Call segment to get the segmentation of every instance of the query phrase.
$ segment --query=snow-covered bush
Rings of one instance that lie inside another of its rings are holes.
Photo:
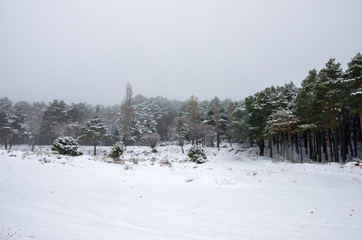
[[[191,161],[195,162],[199,164],[205,163],[207,158],[204,152],[203,148],[202,148],[199,146],[195,145],[191,147],[188,153],[188,155]]]
[[[122,155],[125,150],[125,146],[122,141],[117,141],[119,142],[115,142],[117,143],[112,147],[111,152],[109,155],[109,157],[114,158],[118,158]]]
[[[66,137],[59,137],[54,141],[53,146],[51,149],[51,150],[56,151],[61,154],[65,155],[78,156],[83,154],[82,152],[78,151],[78,144],[74,138],[68,136]]]

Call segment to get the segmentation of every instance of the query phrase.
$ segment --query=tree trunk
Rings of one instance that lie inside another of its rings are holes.
[[[353,135],[354,147],[355,151],[354,152],[356,156],[358,156],[357,151],[357,140],[358,142],[357,137],[357,133],[356,124],[357,126],[356,121],[357,123],[356,118],[354,118],[353,121]]]
[[[97,141],[96,137],[94,137],[94,155],[96,155],[96,147]]]
[[[320,132],[318,129],[316,136],[317,151],[318,155],[318,162],[320,162],[321,164],[322,160],[321,148],[320,137]]]
[[[360,135],[362,135],[362,113],[361,111],[359,115],[360,117]],[[359,137],[362,138],[362,136]]]
[[[283,157],[286,157],[284,158],[289,159],[289,155],[287,143],[288,145],[288,143],[286,139],[286,133],[283,133]]]
[[[303,153],[302,144],[302,140],[303,136],[300,136],[299,144],[300,152],[301,159],[301,163],[303,163]]]
[[[332,128],[334,140],[334,145],[333,143],[334,148],[335,158],[334,157],[335,162],[339,162],[339,158],[338,143],[338,134],[336,130],[335,131],[335,127]]]
[[[327,129],[327,134],[328,142],[330,153],[330,159],[331,157],[330,161],[333,162],[333,151],[332,144],[331,140],[330,133],[329,129]]]
[[[293,147],[291,135],[291,129],[289,125],[288,127],[288,145],[289,157],[290,159],[288,160],[294,161]]]
[[[361,94],[358,95],[359,103],[359,113],[360,129],[360,138],[362,138],[362,98]],[[361,143],[362,145],[362,140]]]
[[[346,162],[347,157],[346,152],[346,145],[347,147],[346,140],[346,126],[345,113],[345,109],[346,108],[342,107],[341,116],[341,120],[340,124],[341,128],[341,154],[342,162]]]
[[[31,146],[31,151],[34,151],[35,145],[35,139],[33,135]]]
[[[314,149],[313,154],[313,161],[317,162],[317,142],[316,144],[317,140],[317,134],[313,134],[313,151]]]
[[[179,146],[181,147],[182,153],[184,153],[183,144],[183,140],[181,139],[179,139]]]
[[[10,143],[9,141],[10,144],[9,149],[11,149],[13,145],[13,144],[15,141],[15,134],[11,134],[13,135],[10,137]]]
[[[4,142],[5,150],[8,149],[7,140],[5,133],[3,136]]]
[[[323,150],[325,157],[325,161],[328,162],[328,155],[327,140],[326,140],[328,133],[328,129],[325,129],[325,136],[323,138]]]
[[[304,145],[306,153],[304,154],[308,155],[308,134],[304,133],[303,132],[304,144]]]
[[[311,131],[309,129],[308,133],[309,143],[309,157],[312,161],[313,157],[313,148],[314,144],[313,143],[313,139]]]
[[[217,131],[217,146],[219,152],[220,150],[220,133],[221,132]]]
[[[265,148],[264,139],[261,139],[257,141],[257,143],[259,147],[260,152],[260,156],[264,156],[264,150]]]
[[[273,158],[273,153],[272,146],[273,148],[272,143],[272,138],[271,136],[269,142],[270,154],[270,158]]]

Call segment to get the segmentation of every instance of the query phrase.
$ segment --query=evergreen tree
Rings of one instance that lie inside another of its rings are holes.
[[[91,140],[93,141],[94,151],[94,155],[96,155],[96,147],[98,142],[108,137],[107,130],[107,128],[103,123],[99,116],[96,116],[89,120],[86,124],[82,129],[82,133],[79,139],[84,141]]]
[[[183,150],[184,143],[187,133],[187,128],[185,120],[180,116],[179,116],[175,118],[173,122],[170,126],[169,133],[170,137],[172,140],[176,140],[181,148],[183,154],[184,152],[184,148]]]
[[[318,74],[318,80],[316,88],[317,99],[317,103],[321,104],[322,108],[322,113],[324,113],[324,119],[327,127],[330,129],[333,139],[332,143],[333,147],[333,152],[331,152],[331,157],[335,162],[339,162],[338,135],[337,129],[338,125],[337,119],[339,118],[339,109],[341,101],[338,100],[341,99],[342,95],[341,87],[342,83],[342,76],[343,72],[340,63],[336,63],[333,58],[327,62],[325,67]],[[330,144],[330,151],[332,147]]]
[[[26,128],[25,121],[25,116],[22,112],[16,111],[14,113],[10,115],[10,132],[9,141],[10,145],[9,148],[11,149],[12,146],[15,142],[16,138],[20,138],[20,140],[25,137],[27,137],[30,135]]]
[[[0,111],[0,136],[4,145],[5,149],[9,148],[8,147],[8,140],[9,136],[11,133],[11,123],[9,114],[4,111]]]
[[[287,136],[288,141],[288,146],[285,148],[287,159],[292,160],[294,160],[294,157],[292,145],[292,132],[295,128],[297,125],[298,121],[296,117],[291,111],[287,110],[277,110],[269,116],[266,127],[266,133],[271,136],[275,134],[286,134]]]
[[[60,136],[62,131],[58,131],[63,127],[67,127],[65,125],[70,122],[70,121],[69,117],[67,113],[68,107],[66,103],[62,100],[53,100],[53,102],[49,103],[49,104],[44,112],[42,117],[42,121],[40,131],[41,137],[42,135],[41,143],[44,144],[52,144],[56,137]]]
[[[358,114],[359,116],[360,128],[360,134],[362,134],[362,54],[358,52],[351,60],[348,64],[348,68],[347,69],[345,75],[346,80],[348,80],[349,91],[348,95],[350,102],[351,106],[358,106],[353,109],[352,113]]]

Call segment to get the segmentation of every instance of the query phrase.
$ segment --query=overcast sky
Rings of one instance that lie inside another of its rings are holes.
[[[48,102],[54,99],[64,99],[67,103],[76,102],[110,105],[120,103],[124,96],[126,83],[130,82],[135,93],[149,97],[162,96],[171,99],[186,100],[193,94],[203,101],[217,96],[222,99],[241,100],[271,85],[282,85],[292,81],[298,86],[312,68],[321,69],[331,56],[342,63],[343,68],[358,52],[362,52],[362,1],[304,0],[297,1],[251,0],[146,0],[142,1],[102,0],[53,0],[0,0],[0,97],[8,96],[11,100],[42,101]]]

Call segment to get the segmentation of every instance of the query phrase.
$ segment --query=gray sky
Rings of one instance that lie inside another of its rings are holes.
[[[186,100],[193,94],[201,100],[210,99],[215,96],[240,100],[271,85],[283,85],[291,80],[298,86],[312,68],[321,69],[331,56],[342,63],[343,68],[358,52],[362,52],[362,1],[305,0],[301,1],[244,0],[132,0],[128,1],[114,0],[61,0],[57,1],[43,0],[0,0],[0,97],[8,96],[11,100],[48,101],[62,99],[69,103],[76,102],[111,105],[118,103],[124,98],[127,80],[131,83],[135,94],[141,94],[149,97],[162,96],[171,99]]]

